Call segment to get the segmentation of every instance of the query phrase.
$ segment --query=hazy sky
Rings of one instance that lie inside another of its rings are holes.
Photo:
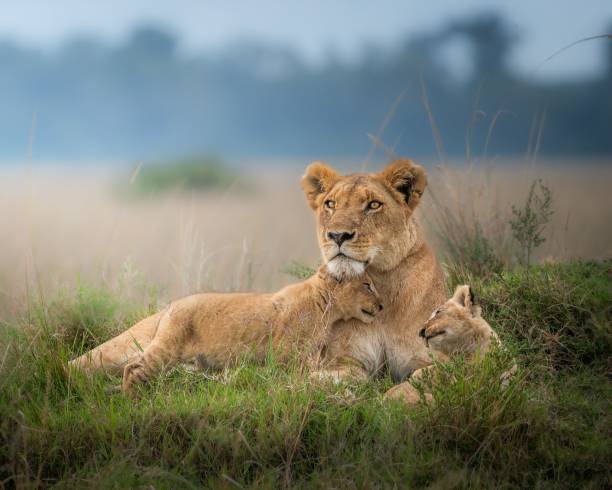
[[[146,0],[0,0],[0,37],[50,49],[57,47],[66,38],[79,34],[94,35],[116,43],[125,38],[133,27],[146,22],[168,26],[178,35],[182,49],[189,52],[219,48],[235,39],[254,39],[281,43],[294,47],[311,62],[321,61],[330,51],[347,58],[354,58],[365,44],[391,45],[406,36],[441,26],[451,18],[485,10],[496,10],[504,14],[509,22],[521,35],[521,42],[517,47],[511,63],[522,72],[531,72],[538,63],[562,47],[580,38],[612,31],[612,0],[501,0],[497,1],[455,0],[405,1],[397,0],[311,0],[307,1],[273,0],[168,0],[164,1]],[[561,55],[541,69],[537,75],[544,78],[574,78],[592,74],[600,68],[604,43],[611,40],[583,44]]]

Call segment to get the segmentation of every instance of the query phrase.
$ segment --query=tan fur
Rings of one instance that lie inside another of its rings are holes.
[[[481,308],[474,303],[473,296],[468,285],[457,286],[454,296],[443,305],[436,309],[419,333],[424,343],[431,351],[433,356],[442,361],[446,360],[456,355],[464,355],[466,359],[475,363],[489,352],[493,342],[499,343],[499,338],[492,328],[481,316]],[[399,399],[408,404],[415,404],[421,399],[418,391],[410,381],[422,379],[426,371],[432,371],[433,365],[418,370],[412,375],[410,380],[400,384],[388,391],[385,397],[391,399]],[[432,401],[431,394],[425,393],[426,401]],[[515,371],[517,367],[513,367],[509,372],[508,377]]]
[[[124,367],[123,391],[130,391],[134,384],[145,381],[161,369],[198,356],[203,358],[206,365],[215,368],[226,366],[242,354],[251,353],[257,360],[263,360],[271,346],[281,356],[294,349],[306,354],[319,350],[325,339],[331,325],[338,320],[357,319],[362,322],[371,322],[382,308],[375,289],[367,275],[356,278],[339,281],[322,268],[319,272],[303,282],[289,286],[274,294],[238,293],[209,293],[190,296],[173,302],[160,314],[153,315],[149,320],[159,322],[152,340],[141,354]],[[74,364],[82,363],[77,359]]]
[[[380,173],[341,176],[324,163],[316,162],[309,166],[302,180],[302,186],[310,206],[316,213],[318,225],[318,239],[323,258],[330,272],[339,276],[350,276],[366,268],[385,303],[385,308],[373,323],[364,326],[355,321],[339,322],[334,326],[324,352],[322,369],[312,375],[316,377],[338,379],[349,377],[365,379],[378,373],[386,366],[395,380],[401,380],[415,370],[431,363],[426,346],[419,339],[418,332],[434,308],[445,300],[445,287],[442,273],[430,248],[425,242],[420,228],[413,213],[420,201],[427,184],[425,171],[410,160],[402,159],[394,162]],[[339,246],[328,233],[347,233],[350,238]],[[375,201],[375,208],[367,207]]]

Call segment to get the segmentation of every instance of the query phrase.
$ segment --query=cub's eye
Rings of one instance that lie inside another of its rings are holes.
[[[378,201],[372,201],[368,203],[367,208],[367,209],[372,210],[379,209],[382,205],[382,203]]]
[[[434,319],[442,310],[443,309],[439,308],[435,310],[434,310],[429,319],[430,320]]]
[[[325,203],[324,202],[326,208],[330,209],[334,209],[335,207],[335,201],[331,200],[326,200]]]
[[[372,292],[372,288],[370,283],[363,283],[363,284],[368,291],[371,292]]]

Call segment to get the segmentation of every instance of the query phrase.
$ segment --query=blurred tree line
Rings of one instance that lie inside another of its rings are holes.
[[[6,42],[0,42],[0,158],[20,158],[26,154],[34,112],[37,116],[34,155],[38,158],[144,158],[212,151],[226,155],[277,156],[365,155],[370,144],[366,134],[376,134],[401,92],[404,96],[384,134],[385,142],[399,153],[419,156],[439,152],[451,155],[491,156],[536,153],[554,156],[612,154],[612,42],[605,42],[607,66],[599,78],[577,82],[539,83],[517,76],[508,68],[508,58],[518,38],[500,17],[490,14],[452,22],[439,31],[413,37],[393,49],[367,48],[358,62],[346,63],[332,57],[321,67],[308,66],[291,49],[241,41],[217,53],[188,58],[179,54],[174,36],[155,26],[137,29],[124,45],[113,47],[88,38],[73,39],[52,55]],[[462,78],[451,72],[440,55],[441,49],[459,41],[470,47],[470,71]],[[437,146],[431,118],[441,137]]]

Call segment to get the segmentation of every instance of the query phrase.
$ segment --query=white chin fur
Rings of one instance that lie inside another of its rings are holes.
[[[336,257],[327,263],[328,272],[337,279],[350,279],[362,275],[365,270],[365,263],[345,257]]]

